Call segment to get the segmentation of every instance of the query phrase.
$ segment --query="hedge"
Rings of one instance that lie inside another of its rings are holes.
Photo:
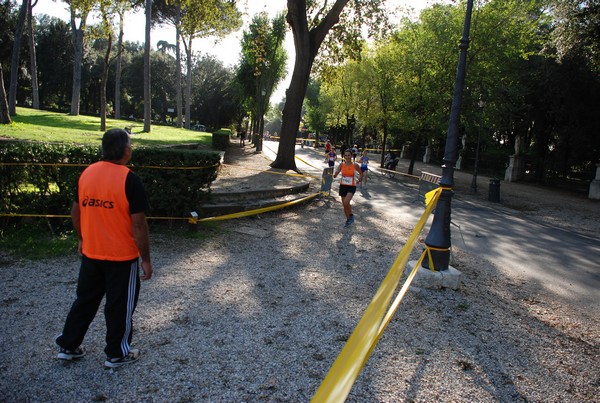
[[[225,151],[229,144],[230,137],[232,133],[230,129],[220,129],[212,134],[212,147],[215,149]]]
[[[69,214],[78,177],[87,165],[100,160],[101,152],[98,146],[32,142],[4,141],[0,143],[0,193],[2,200],[0,207],[0,213],[60,215]],[[216,179],[220,165],[220,153],[213,151],[166,148],[135,148],[129,167],[141,177],[146,189],[151,205],[150,215],[154,216],[177,217],[188,216],[190,211],[196,210],[203,201],[207,199],[210,193],[210,184]]]

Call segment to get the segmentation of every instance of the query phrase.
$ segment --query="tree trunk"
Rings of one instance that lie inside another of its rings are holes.
[[[8,100],[9,106],[9,112],[12,116],[16,115],[16,94],[17,90],[20,55],[20,49],[24,25],[26,16],[29,14],[29,0],[23,0],[20,10],[14,38],[11,62],[11,69],[9,89],[9,96]]]
[[[295,146],[296,134],[300,123],[302,104],[305,96],[311,69],[319,48],[331,28],[339,22],[339,15],[349,0],[336,0],[329,12],[319,25],[309,31],[306,10],[306,0],[288,0],[288,11],[286,19],[292,30],[296,52],[294,68],[290,85],[286,94],[286,103],[284,107],[278,152],[275,161],[270,165],[275,168],[297,170],[295,162]]]
[[[188,44],[186,47],[187,60],[186,61],[187,70],[186,74],[187,80],[186,78],[185,100],[186,98],[185,107],[185,128],[190,130],[191,126],[191,97],[192,75],[192,39],[191,36],[188,40]]]
[[[362,147],[363,150],[366,149],[366,144],[367,130],[367,126],[365,125],[364,129],[363,127],[363,132],[361,137]]]
[[[72,34],[72,39],[74,50],[73,77],[71,105],[70,115],[75,116],[79,116],[80,106],[81,76],[81,70],[83,59],[83,53],[84,31],[87,17],[87,13],[82,13],[80,20],[80,27],[77,28],[75,19],[76,15],[75,9],[73,9],[73,5],[71,5],[71,17],[70,22]]]
[[[5,124],[11,124],[11,119],[8,108],[8,104],[4,84],[3,72],[1,62],[0,65],[0,123]]]
[[[33,28],[33,24],[32,9],[37,3],[37,1],[33,4],[30,3],[28,17],[28,31],[29,39],[30,61],[31,76],[32,94],[32,108],[40,110],[39,91],[38,77],[37,66],[37,62],[35,46],[35,38]]]
[[[418,134],[413,146],[413,149],[411,154],[411,158],[408,169],[407,174],[412,175],[413,175],[416,158],[420,149],[421,139],[421,135]]]
[[[100,87],[101,94],[100,105],[101,125],[100,130],[104,132],[106,129],[106,120],[107,110],[106,112],[107,99],[106,90],[108,78],[110,63],[110,55],[112,47],[112,35],[109,35],[107,39],[107,48],[104,59],[103,70],[101,80],[101,89]]]
[[[384,119],[383,126],[383,139],[381,156],[380,161],[380,167],[384,169],[384,158],[386,154],[386,143],[387,145],[388,132],[387,119]]]
[[[183,107],[182,102],[182,81],[181,58],[181,47],[180,43],[181,39],[180,27],[179,27],[181,19],[181,5],[178,1],[177,5],[176,28],[176,73],[177,87],[176,98],[177,116],[177,127],[181,128],[183,124],[183,120],[182,111]]]
[[[286,92],[286,102],[283,110],[282,125],[277,156],[271,165],[273,168],[289,169],[297,171],[295,160],[295,150],[296,136],[300,121],[302,104],[307,88],[312,61],[297,55],[293,74],[290,86]]]
[[[123,39],[124,33],[123,29],[124,25],[124,10],[119,10],[119,33],[117,45],[117,55],[115,77],[115,86],[114,105],[115,119],[121,119],[121,89],[122,65],[123,43]]]
[[[149,133],[151,130],[152,109],[151,108],[151,92],[150,88],[151,82],[150,54],[151,46],[150,40],[151,24],[151,14],[152,0],[145,0],[145,11],[146,17],[145,24],[145,37],[144,60],[144,132]]]

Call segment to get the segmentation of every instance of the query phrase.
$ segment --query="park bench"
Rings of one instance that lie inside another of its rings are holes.
[[[438,188],[442,176],[426,172],[422,172],[419,179],[419,183],[417,201],[421,200],[425,203],[425,194],[434,189]]]

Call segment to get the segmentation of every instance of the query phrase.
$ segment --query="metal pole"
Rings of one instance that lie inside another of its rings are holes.
[[[457,159],[458,139],[460,120],[460,111],[466,71],[467,50],[469,46],[469,34],[471,17],[473,5],[473,0],[468,0],[467,5],[462,37],[459,45],[460,51],[453,99],[451,109],[449,126],[442,168],[442,177],[439,185],[444,188],[438,201],[429,234],[426,238],[425,243],[430,249],[433,267],[430,267],[428,259],[424,259],[422,266],[427,269],[439,271],[448,270],[450,257],[451,235],[450,231],[451,213],[451,201],[453,194],[454,177],[453,179],[455,163]]]

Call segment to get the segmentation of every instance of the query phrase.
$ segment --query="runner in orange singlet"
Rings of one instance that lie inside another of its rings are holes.
[[[344,151],[344,161],[338,167],[333,177],[336,178],[338,174],[342,174],[340,182],[339,194],[341,198],[346,218],[345,228],[349,226],[354,222],[354,217],[352,213],[351,201],[356,190],[356,185],[355,174],[359,173],[359,182],[361,182],[363,173],[360,169],[360,166],[352,161],[352,151],[349,149]]]

